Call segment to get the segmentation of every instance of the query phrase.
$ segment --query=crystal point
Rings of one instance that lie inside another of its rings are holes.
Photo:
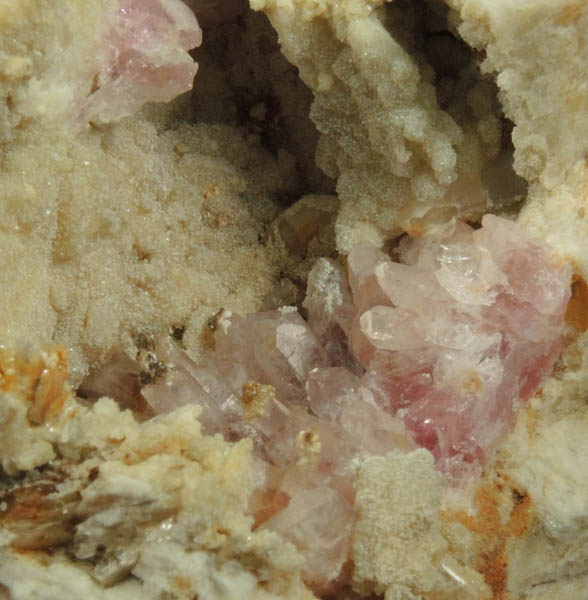
[[[197,67],[187,51],[200,45],[203,35],[192,11],[181,0],[123,0],[118,3],[117,9],[106,14],[101,42],[96,54],[93,67],[95,71],[93,88],[81,107],[78,121],[83,123],[94,122],[110,122],[132,114],[146,102],[169,102],[181,93],[191,89]]]
[[[534,392],[549,373],[560,350],[564,322],[563,317],[569,294],[570,268],[552,257],[548,249],[533,241],[518,224],[487,214],[478,230],[459,224],[450,224],[423,238],[403,241],[401,252],[408,264],[379,261],[375,269],[378,288],[367,278],[355,277],[354,297],[358,310],[352,335],[354,349],[368,373],[364,379],[380,406],[398,416],[413,433],[417,442],[434,453],[439,468],[458,480],[494,448],[513,421],[517,407]],[[382,290],[389,299],[380,305]]]

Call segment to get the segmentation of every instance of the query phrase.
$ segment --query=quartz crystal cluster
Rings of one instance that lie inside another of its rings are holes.
[[[486,214],[478,231],[460,223],[443,228],[435,235],[401,242],[399,252],[404,264],[395,263],[371,246],[356,246],[349,258],[349,279],[357,311],[351,330],[351,345],[355,355],[366,370],[362,384],[371,391],[378,406],[400,418],[420,445],[432,451],[440,470],[457,479],[470,472],[469,465],[481,464],[489,450],[493,449],[512,421],[517,408],[535,392],[552,367],[560,351],[565,309],[569,298],[570,267],[550,256],[546,249],[530,240],[520,225]]]
[[[395,262],[374,246],[358,245],[347,258],[347,274],[337,261],[320,258],[310,274],[305,302],[306,320],[293,307],[241,316],[223,310],[209,323],[215,346],[205,367],[198,366],[170,341],[161,340],[155,348],[156,357],[166,368],[165,374],[143,388],[142,394],[155,413],[166,413],[183,404],[197,403],[203,406],[201,421],[208,432],[220,432],[227,440],[252,439],[258,484],[250,505],[257,526],[276,530],[306,557],[305,581],[319,591],[343,573],[355,520],[353,480],[364,457],[423,447],[431,451],[438,467],[455,486],[474,474],[511,424],[518,406],[530,397],[550,371],[560,351],[565,309],[569,296],[570,268],[528,237],[520,225],[488,214],[478,230],[456,221],[419,238],[403,238],[394,252],[402,262]]]

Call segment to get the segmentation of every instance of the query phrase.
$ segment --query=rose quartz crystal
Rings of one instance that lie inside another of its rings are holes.
[[[421,239],[403,241],[399,250],[406,264],[398,264],[387,259],[366,261],[364,246],[352,251],[349,259],[350,279],[359,306],[351,333],[353,347],[366,372],[361,383],[373,393],[379,406],[400,418],[413,433],[418,444],[433,451],[439,469],[457,480],[478,465],[495,446],[513,421],[517,408],[534,393],[552,368],[561,348],[565,308],[569,299],[570,269],[566,264],[553,258],[546,248],[532,241],[521,227],[510,221],[486,214],[478,231],[462,223],[455,223]],[[359,277],[352,271],[362,261],[370,270]]]
[[[417,446],[403,424],[392,415],[379,408],[369,390],[359,390],[360,377],[344,367],[331,365],[340,359],[340,348],[331,357],[318,339],[328,342],[320,325],[315,333],[294,308],[284,308],[242,317],[225,311],[215,320],[215,349],[205,367],[199,367],[168,339],[159,341],[155,349],[158,358],[166,367],[166,373],[142,389],[143,396],[156,413],[168,412],[182,404],[194,402],[202,406],[201,422],[208,433],[221,432],[229,441],[248,437],[253,442],[256,488],[252,496],[251,508],[256,524],[276,531],[295,544],[306,560],[305,579],[318,593],[329,592],[347,559],[355,517],[353,484],[360,460],[369,455],[384,454],[397,448],[409,450]],[[332,265],[337,274],[328,285],[346,286],[344,271]],[[323,308],[335,316],[338,303]],[[349,312],[345,329],[348,333],[353,315]],[[345,298],[352,302],[348,289]]]
[[[328,583],[336,580],[342,567],[348,556],[351,543],[351,536],[355,515],[352,506],[336,491],[329,487],[319,485],[308,488],[294,495],[287,506],[264,523],[261,527],[275,531],[286,540],[293,543],[307,559],[303,575],[307,584],[319,593],[329,591]],[[331,571],[326,570],[330,567]]]
[[[154,352],[167,370],[142,389],[143,396],[156,414],[193,401],[203,407],[201,419],[205,431],[222,433],[229,440],[248,438],[253,442],[255,488],[249,505],[256,525],[277,531],[296,546],[306,560],[305,579],[317,593],[333,592],[332,581],[342,580],[355,520],[353,482],[364,457],[423,446],[433,453],[437,466],[456,486],[476,472],[513,422],[517,408],[534,393],[551,370],[561,348],[565,308],[569,297],[570,269],[513,222],[487,214],[478,230],[456,221],[417,239],[404,238],[396,249],[403,263],[395,262],[377,248],[365,244],[355,247],[347,259],[347,273],[336,260],[319,259],[310,274],[305,305],[307,321],[292,307],[242,317],[223,310],[213,322],[215,348],[204,367],[195,364],[169,340],[160,340]]]
[[[186,51],[200,45],[202,37],[201,31],[193,13],[181,0],[123,0],[115,4],[115,9],[105,15],[104,30],[93,64],[94,88],[84,102],[78,117],[79,123],[98,122],[109,122],[132,114],[146,102],[167,102],[191,88],[198,67]]]
[[[303,307],[308,311],[308,323],[329,355],[330,365],[344,367],[358,374],[362,370],[350,349],[349,340],[353,319],[357,310],[355,306],[345,273],[342,267],[334,261],[326,258],[319,258],[309,275],[307,285],[307,292]]]
[[[250,380],[271,384],[275,387],[281,400],[301,404],[306,404],[305,382],[313,368],[328,366],[328,355],[317,337],[294,307],[287,307],[280,310],[256,313],[244,318],[234,314],[228,314],[221,322],[221,331],[217,332],[214,359],[241,365],[246,371]]]

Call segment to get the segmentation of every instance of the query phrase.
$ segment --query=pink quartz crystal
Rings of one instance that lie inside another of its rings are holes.
[[[350,254],[350,279],[356,281],[354,294],[361,306],[352,329],[352,345],[366,371],[362,384],[371,390],[380,407],[400,418],[413,433],[416,441],[433,452],[439,468],[456,480],[480,463],[496,445],[513,421],[517,408],[534,393],[551,370],[561,348],[565,308],[569,299],[570,269],[566,264],[553,258],[546,248],[532,241],[521,227],[510,221],[486,214],[478,231],[462,223],[451,224],[421,239],[404,241],[400,249],[407,264],[371,261],[370,272],[359,281],[352,268],[367,253],[364,247]]]
[[[306,582],[319,592],[331,589],[329,585],[339,574],[348,557],[354,520],[354,478],[361,460],[366,456],[386,453],[398,448],[409,450],[417,447],[401,422],[377,406],[369,390],[359,391],[360,377],[343,367],[329,366],[340,358],[339,348],[331,358],[318,340],[325,332],[319,328],[317,336],[294,308],[252,314],[242,318],[225,310],[215,321],[215,348],[205,368],[198,366],[168,339],[160,340],[155,349],[158,359],[168,367],[165,373],[143,388],[143,396],[156,413],[168,412],[181,404],[194,402],[203,406],[201,421],[206,432],[221,432],[229,441],[248,437],[253,443],[256,486],[250,503],[255,523],[275,530],[294,543],[306,560],[305,574]],[[329,283],[336,286],[342,282],[335,276]],[[310,539],[311,531],[318,537]]]
[[[286,507],[264,523],[262,527],[276,531],[286,540],[292,542],[307,559],[303,574],[306,583],[318,593],[329,591],[329,584],[337,579],[343,565],[348,558],[351,542],[351,536],[355,516],[353,508],[343,497],[330,487],[318,485],[295,494]]]
[[[287,307],[280,310],[256,313],[244,318],[231,313],[223,318],[221,330],[216,333],[216,344],[215,359],[243,365],[250,379],[275,386],[280,400],[306,404],[305,384],[311,369],[328,365],[328,356],[316,335],[300,315],[295,308]]]
[[[132,114],[146,102],[167,102],[191,88],[198,67],[186,51],[200,45],[202,37],[201,31],[193,13],[181,0],[121,0],[115,4],[115,9],[104,16],[104,32],[93,60],[93,89],[84,102],[77,119],[79,123],[96,122],[109,122]]]
[[[308,313],[308,323],[329,355],[329,361],[331,365],[344,367],[356,373],[362,370],[350,349],[349,338],[354,316],[357,311],[352,296],[344,269],[333,260],[325,258],[319,258],[309,275],[307,285],[307,294],[303,304]]]
[[[306,560],[305,580],[318,593],[333,591],[332,581],[342,581],[355,520],[353,483],[360,463],[369,455],[384,455],[393,450],[409,451],[421,445],[433,453],[437,466],[455,486],[475,474],[513,422],[518,407],[536,391],[551,370],[561,348],[565,309],[569,298],[570,269],[513,222],[487,214],[479,230],[455,221],[416,239],[404,238],[396,249],[403,262],[394,262],[379,249],[365,244],[355,247],[347,259],[347,275],[339,262],[320,258],[309,275],[305,306],[307,321],[292,307],[242,317],[223,310],[213,322],[215,347],[205,366],[198,366],[167,338],[155,345],[155,355],[167,369],[141,391],[154,413],[167,412],[188,401],[202,405],[201,421],[206,432],[220,432],[229,440],[248,438],[253,442],[253,492],[249,505],[256,526],[275,530],[295,545]],[[95,384],[104,389],[104,377],[94,377]],[[120,372],[129,373],[128,364]]]

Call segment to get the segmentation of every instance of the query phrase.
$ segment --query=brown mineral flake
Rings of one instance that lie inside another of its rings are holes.
[[[160,362],[154,352],[140,349],[137,355],[137,359],[141,367],[141,370],[139,374],[139,378],[141,385],[146,385],[154,381],[165,373],[166,369],[163,363]]]
[[[54,484],[42,483],[38,484],[23,486],[9,492],[2,496],[2,500],[5,504],[5,508],[2,512],[0,518],[1,522],[11,521],[30,520],[28,521],[39,522],[45,516],[47,502],[46,497],[50,494],[54,493],[56,489]]]
[[[157,375],[155,368],[157,364],[150,363],[145,359],[145,355],[153,355],[149,348],[153,348],[153,342],[143,335],[136,336],[135,342],[140,349],[137,356],[137,361],[132,359],[122,351],[114,350],[108,360],[98,369],[86,376],[77,390],[77,395],[92,402],[104,397],[108,397],[114,399],[122,409],[130,409],[138,421],[142,422],[152,417],[153,412],[141,393],[141,381],[152,381]],[[148,369],[151,364],[151,370]]]
[[[225,308],[220,308],[213,316],[209,318],[202,329],[201,340],[204,348],[210,351],[214,351],[215,347],[215,343],[214,332],[218,329],[220,321],[225,311]]]
[[[54,482],[43,481],[34,483],[25,484],[4,492],[0,496],[0,524],[16,536],[10,544],[15,548],[21,550],[37,550],[49,548],[69,541],[75,525],[75,506],[79,499],[79,494],[75,493],[56,498],[56,486]]]
[[[560,13],[556,20],[556,24],[561,26],[565,26],[574,25],[578,22],[582,15],[582,11],[584,4],[583,0],[582,2],[574,3],[568,5],[563,8]]]
[[[585,332],[588,328],[588,286],[584,278],[578,274],[574,274],[572,278],[572,295],[566,309],[565,318],[566,322],[580,332]]]
[[[265,385],[254,381],[251,381],[244,384],[242,388],[242,395],[241,400],[245,415],[248,420],[256,419],[264,416],[269,401],[275,398],[275,388],[270,385]]]
[[[286,210],[276,219],[275,224],[277,233],[290,253],[300,257],[306,255],[312,240],[334,226],[334,221],[339,205],[338,199],[331,196],[307,196]]]
[[[445,522],[457,521],[477,536],[478,550],[475,567],[484,577],[486,582],[492,591],[494,600],[509,600],[507,587],[508,575],[508,559],[507,548],[510,539],[523,537],[530,529],[532,522],[532,501],[528,493],[517,489],[513,482],[505,479],[491,483],[483,483],[478,489],[475,496],[478,512],[476,516],[471,515],[462,510],[456,511],[444,511],[440,514]],[[499,509],[505,502],[511,502],[511,511],[506,523],[502,522]]]
[[[0,348],[0,391],[14,394],[21,397],[31,404],[28,413],[28,419],[33,424],[40,425],[59,412],[63,404],[67,393],[66,382],[68,372],[67,361],[67,351],[63,345],[47,345],[31,352],[17,350],[4,347]]]

